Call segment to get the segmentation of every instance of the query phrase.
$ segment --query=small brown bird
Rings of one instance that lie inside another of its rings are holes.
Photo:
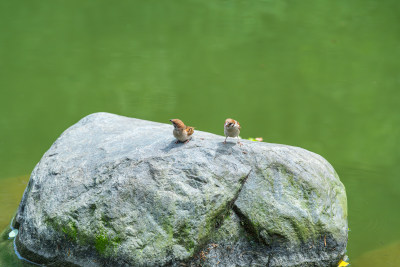
[[[227,118],[224,125],[224,133],[226,137],[224,144],[226,144],[226,141],[228,137],[237,137],[238,139],[238,144],[241,145],[242,145],[239,138],[240,130],[241,128],[239,122],[230,118]]]
[[[169,120],[171,121],[174,127],[173,133],[174,137],[178,139],[175,143],[182,142],[186,143],[189,142],[194,132],[194,128],[192,127],[186,126],[181,120],[177,119],[173,119]]]

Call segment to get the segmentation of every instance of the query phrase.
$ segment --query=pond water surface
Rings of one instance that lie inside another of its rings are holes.
[[[263,137],[265,142],[280,143],[302,147],[322,155],[334,166],[347,190],[350,228],[348,250],[351,262],[365,258],[370,251],[394,250],[400,239],[400,163],[400,0],[376,0],[298,1],[281,0],[231,1],[224,0],[132,1],[50,1],[6,0],[0,2],[0,212],[0,229],[4,229],[15,212],[30,173],[43,154],[63,131],[84,116],[94,112],[103,111],[144,119],[168,123],[170,118],[180,118],[197,129],[223,135],[223,120],[231,116],[242,124],[242,137]]]

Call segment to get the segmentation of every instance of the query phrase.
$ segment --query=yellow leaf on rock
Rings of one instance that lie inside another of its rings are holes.
[[[349,263],[342,260],[340,260],[338,264],[338,267],[348,266],[349,264]]]

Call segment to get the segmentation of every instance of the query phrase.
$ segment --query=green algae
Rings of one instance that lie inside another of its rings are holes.
[[[173,233],[173,237],[177,243],[181,245],[192,255],[195,249],[196,243],[193,239],[192,234],[192,227],[187,219],[183,223],[177,226]]]
[[[238,242],[241,237],[245,237],[248,240],[254,240],[254,237],[248,233],[245,229],[245,222],[241,221],[237,214],[231,209],[226,216],[222,224],[211,237],[211,240],[216,243],[228,241],[231,242]]]
[[[111,242],[110,241],[108,237],[105,233],[106,232],[100,232],[95,238],[95,247],[98,252],[103,255],[104,255],[108,247],[109,247]]]
[[[72,240],[76,241],[78,236],[78,233],[76,223],[74,221],[70,221],[65,225],[61,226],[61,230]]]
[[[100,229],[96,232],[90,233],[84,230],[84,227],[79,227],[78,223],[75,220],[71,219],[68,221],[63,221],[58,218],[49,218],[45,220],[47,225],[57,232],[64,234],[66,238],[69,242],[75,243],[81,245],[93,245],[97,252],[101,255],[105,256],[109,256],[113,254],[118,246],[122,240],[117,234],[107,232],[105,227],[101,224],[95,228]]]
[[[163,233],[159,234],[154,243],[153,246],[158,249],[163,248],[168,248],[170,249],[173,245],[174,232],[173,225],[173,215],[166,217],[161,221],[161,226],[163,230]]]
[[[198,239],[200,242],[198,243],[204,243],[215,229],[219,225],[220,225],[223,219],[228,213],[231,207],[230,208],[230,203],[224,203],[226,204],[222,205],[215,210],[211,211],[207,216],[205,222],[199,228]]]
[[[295,174],[282,164],[274,163],[264,169],[256,169],[257,173],[263,177],[263,182],[268,184],[272,188],[271,192],[260,191],[262,187],[253,189],[256,195],[264,196],[267,198],[251,198],[251,209],[244,214],[240,214],[242,224],[256,239],[261,240],[266,244],[289,242],[293,244],[299,244],[314,238],[315,234],[311,220],[307,214],[307,210],[311,210],[310,203],[310,197],[314,191],[298,182]],[[279,205],[272,192],[284,191],[289,193],[281,196],[285,199],[290,199],[294,204],[294,208],[282,214],[276,213],[280,210],[275,207]],[[299,210],[305,211],[304,216]],[[270,198],[270,202],[265,200]],[[241,213],[239,209],[235,210]]]

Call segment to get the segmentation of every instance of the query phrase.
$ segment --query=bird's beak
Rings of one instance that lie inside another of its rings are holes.
[[[172,122],[172,119],[168,120],[171,122]]]

